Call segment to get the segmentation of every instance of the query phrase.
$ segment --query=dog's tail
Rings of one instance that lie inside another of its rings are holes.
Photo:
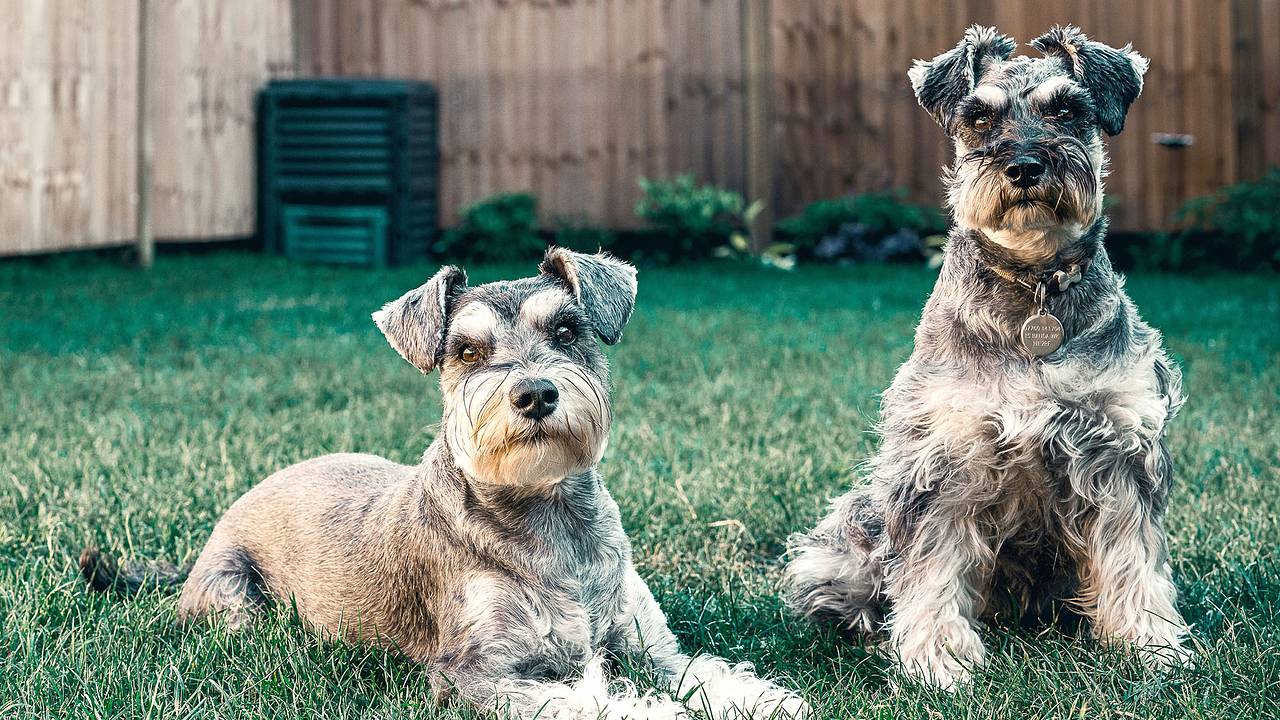
[[[170,563],[155,561],[140,563],[127,563],[122,566],[112,557],[102,553],[97,547],[87,547],[82,551],[79,561],[81,573],[92,590],[99,592],[110,592],[126,595],[132,595],[143,589],[172,589],[180,585],[187,577],[191,567],[180,568]]]

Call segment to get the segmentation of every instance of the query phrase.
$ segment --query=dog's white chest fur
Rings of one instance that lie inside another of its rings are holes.
[[[1138,453],[1160,435],[1167,419],[1170,404],[1158,393],[1153,353],[1146,352],[1131,364],[1096,368],[1082,360],[1068,358],[1058,362],[1035,362],[991,376],[952,372],[924,372],[918,367],[905,367],[887,396],[884,421],[886,429],[915,427],[920,433],[917,487],[970,503],[1005,505],[1013,499],[1024,505],[1028,497],[1044,496],[1055,489],[1051,468],[1060,458],[1046,456],[1046,450],[1071,449],[1087,436],[1090,447],[1106,446]],[[944,460],[960,471],[949,475],[927,472],[930,459]]]

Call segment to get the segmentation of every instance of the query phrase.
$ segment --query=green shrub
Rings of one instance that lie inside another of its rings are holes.
[[[918,258],[925,256],[925,238],[946,231],[946,219],[937,208],[907,202],[904,191],[859,194],[811,203],[798,215],[779,221],[778,226],[779,233],[794,246],[801,258],[830,261],[843,259],[882,260],[908,256]]]
[[[1242,270],[1271,269],[1280,268],[1280,168],[1271,168],[1262,178],[1225,187],[1212,194],[1188,200],[1176,214],[1175,221],[1186,225],[1185,229],[1160,240],[1151,250],[1157,254],[1151,259],[1163,265],[1163,269],[1192,269],[1205,266]]]
[[[640,178],[638,182],[644,194],[635,209],[636,214],[652,226],[654,233],[637,252],[641,259],[665,263],[710,257],[716,248],[728,244],[733,233],[746,231],[747,224],[744,215],[748,206],[741,194],[709,184],[699,186],[691,175],[683,174],[671,180],[655,180]]]
[[[448,229],[434,247],[435,253],[452,260],[467,262],[504,262],[536,258],[545,250],[547,243],[537,232],[537,200],[533,195],[525,193],[510,193],[486,197],[463,209],[461,221],[456,227]]]

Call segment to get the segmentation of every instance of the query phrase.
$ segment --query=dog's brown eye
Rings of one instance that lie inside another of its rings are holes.
[[[972,124],[974,129],[980,132],[984,132],[990,129],[992,124],[992,120],[990,116],[986,115],[981,115],[973,119]]]
[[[555,332],[555,339],[562,344],[568,344],[573,342],[576,338],[576,334],[573,329],[566,326],[558,326]]]
[[[479,350],[472,346],[465,346],[461,351],[459,356],[462,362],[468,364],[474,363],[480,359],[480,354]]]
[[[1068,120],[1075,116],[1072,109],[1068,107],[1063,107],[1053,112],[1053,117],[1058,120]]]

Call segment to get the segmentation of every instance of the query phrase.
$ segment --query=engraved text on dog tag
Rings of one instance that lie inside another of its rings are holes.
[[[1024,348],[1032,355],[1036,357],[1045,357],[1059,348],[1063,342],[1064,332],[1062,324],[1054,315],[1041,311],[1028,318],[1024,323],[1021,330],[1021,338]]]

